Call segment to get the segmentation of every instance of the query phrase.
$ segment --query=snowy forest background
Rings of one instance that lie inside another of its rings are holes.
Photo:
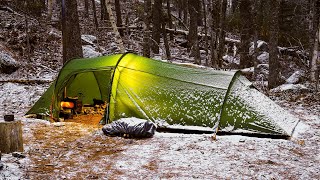
[[[320,161],[319,154],[320,130],[320,94],[318,89],[319,79],[319,27],[320,1],[314,0],[123,0],[0,0],[0,115],[13,113],[24,122],[25,153],[28,157],[20,159],[3,154],[4,170],[0,171],[0,179],[42,178],[67,179],[77,178],[94,179],[130,177],[176,179],[174,178],[195,179],[230,178],[234,177],[266,179],[298,178],[303,179],[320,179],[318,169]],[[186,135],[158,134],[150,140],[109,139],[96,132],[93,127],[84,127],[73,124],[50,124],[36,120],[25,120],[23,115],[37,100],[55,78],[65,62],[74,58],[103,56],[125,52],[131,52],[148,57],[174,62],[193,63],[204,67],[224,70],[239,69],[260,90],[295,115],[305,124],[294,140],[272,140],[237,136],[229,137],[218,137],[217,142],[211,142],[207,135]],[[100,156],[92,155],[107,148],[111,150]],[[136,157],[145,159],[136,163]],[[109,142],[106,146],[100,142]],[[66,134],[62,132],[75,132]]]

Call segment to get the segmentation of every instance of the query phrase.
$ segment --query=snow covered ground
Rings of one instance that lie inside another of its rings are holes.
[[[2,162],[5,168],[0,171],[0,179],[320,179],[319,169],[320,165],[320,125],[319,110],[310,111],[310,109],[300,105],[293,105],[287,101],[280,104],[300,119],[301,123],[296,130],[294,137],[290,140],[259,138],[240,136],[218,136],[217,140],[213,140],[210,135],[190,134],[156,133],[154,137],[149,139],[127,139],[119,137],[108,137],[103,135],[101,127],[71,122],[66,122],[55,124],[40,120],[23,118],[23,115],[42,94],[49,85],[27,85],[8,83],[1,83],[0,88],[0,115],[7,113],[14,113],[17,120],[22,120],[24,127],[24,146],[26,158],[17,158],[9,154],[2,154]]]

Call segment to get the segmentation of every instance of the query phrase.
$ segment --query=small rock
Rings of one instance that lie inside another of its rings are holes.
[[[14,157],[20,158],[24,158],[27,157],[23,154],[18,152],[13,152],[12,155]]]
[[[4,164],[0,161],[0,171],[4,168]]]
[[[245,142],[245,139],[240,139],[239,142]]]
[[[0,52],[0,73],[10,74],[16,71],[20,66],[13,57],[9,54],[5,52],[1,51]]]

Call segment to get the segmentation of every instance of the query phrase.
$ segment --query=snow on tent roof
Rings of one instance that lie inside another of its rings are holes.
[[[214,128],[219,127],[219,131],[234,132],[241,132],[263,134],[291,136],[299,120],[254,88],[250,82],[237,71],[223,71],[183,66],[151,59],[130,53],[86,59],[77,59],[69,61],[61,70],[57,79],[32,108],[27,114],[49,113],[50,105],[53,118],[57,119],[65,86],[73,96],[84,92],[88,104],[92,98],[98,98],[110,103],[107,113],[109,121],[127,117],[135,117],[155,121],[164,121],[171,125],[198,126]]]

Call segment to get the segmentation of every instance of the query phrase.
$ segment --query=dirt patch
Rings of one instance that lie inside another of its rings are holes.
[[[103,173],[94,170],[96,166],[102,166],[106,171],[112,169],[112,161],[108,161],[114,158],[127,147],[127,140],[122,138],[112,138],[105,136],[100,133],[100,129],[102,126],[97,123],[102,117],[89,115],[87,116],[80,116],[66,122],[55,124],[38,124],[32,125],[32,136],[25,137],[25,143],[29,149],[27,153],[30,160],[30,166],[26,168],[26,174],[25,178],[36,179],[52,179],[53,176],[58,179],[62,178],[76,178],[74,179],[83,178],[93,179],[96,177],[101,177]],[[67,173],[71,171],[75,173]],[[118,174],[122,174],[119,171]]]

